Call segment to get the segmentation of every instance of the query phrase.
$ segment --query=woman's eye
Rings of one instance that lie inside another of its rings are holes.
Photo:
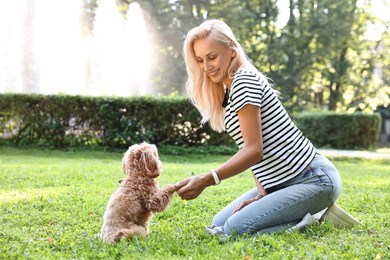
[[[210,56],[209,59],[211,60],[215,59],[215,56]]]

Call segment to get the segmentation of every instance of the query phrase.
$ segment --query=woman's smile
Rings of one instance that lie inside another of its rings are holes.
[[[217,70],[214,70],[207,72],[210,77],[216,77],[218,75],[219,69],[215,69]]]

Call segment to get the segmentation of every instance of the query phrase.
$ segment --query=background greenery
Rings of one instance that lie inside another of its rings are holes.
[[[253,180],[248,171],[223,182],[221,185],[207,188],[197,200],[183,201],[176,195],[169,209],[153,218],[151,225],[152,234],[144,240],[123,241],[115,245],[102,244],[96,236],[100,231],[104,210],[110,196],[118,187],[118,180],[122,178],[121,167],[122,152],[67,151],[5,148],[0,146],[0,259],[182,259],[373,259],[377,257],[390,258],[390,246],[388,211],[390,182],[388,176],[390,169],[389,161],[332,158],[343,178],[343,191],[337,203],[361,221],[364,225],[350,229],[336,229],[329,223],[310,228],[302,233],[245,236],[233,237],[227,240],[222,240],[206,233],[205,228],[216,213],[230,201],[247,189],[253,187]],[[219,165],[228,159],[227,155],[210,154],[206,155],[182,150],[179,156],[160,154],[165,169],[158,180],[161,186],[179,181],[193,174],[197,174]]]
[[[183,146],[214,145],[232,147],[232,139],[225,133],[219,134],[211,130],[208,123],[202,126],[200,114],[186,97],[136,97],[126,98],[53,95],[0,94],[0,144],[7,144],[15,146],[23,146],[30,145],[52,147],[77,147],[96,146],[108,148],[126,148],[132,144],[145,141],[156,144]],[[381,126],[381,118],[380,114],[355,113],[318,112],[297,114],[294,118],[299,129],[318,147],[330,147],[342,149],[369,149],[376,148]]]
[[[128,98],[71,96],[58,95],[0,94],[0,142],[19,146],[32,145],[49,146],[53,147],[100,146],[108,148],[126,148],[132,144],[146,141],[156,144],[183,145],[189,146],[206,143],[211,145],[230,144],[232,140],[225,134],[219,134],[212,131],[208,124],[204,125],[200,123],[201,118],[199,113],[186,97],[132,97]]]
[[[15,149],[0,145],[0,258],[8,259],[83,258],[93,259],[122,258],[169,259],[250,259],[310,259],[314,258],[351,259],[390,258],[388,212],[390,163],[386,161],[347,159],[333,159],[344,180],[343,192],[338,203],[363,222],[363,226],[350,229],[335,229],[329,222],[300,233],[234,237],[224,241],[207,234],[204,228],[224,205],[253,185],[248,172],[226,181],[221,186],[208,188],[197,200],[186,202],[176,196],[170,208],[154,218],[151,224],[152,234],[145,240],[124,241],[114,246],[102,244],[96,236],[102,224],[102,215],[109,197],[117,187],[117,181],[123,177],[120,168],[121,152],[72,151]],[[164,64],[153,71],[153,84],[160,86],[161,94],[183,94],[186,74],[181,53],[182,43],[187,31],[207,19],[216,18],[222,19],[230,25],[255,65],[273,79],[274,87],[282,92],[282,100],[290,114],[296,115],[303,111],[335,110],[340,111],[373,110],[378,105],[387,105],[389,101],[389,76],[390,50],[389,23],[372,16],[370,10],[371,0],[325,0],[319,1],[289,0],[289,20],[282,29],[276,25],[279,10],[275,0],[247,0],[243,1],[223,0],[144,0],[139,2],[145,13],[159,58],[155,63]],[[207,129],[196,124],[198,116],[192,105],[183,98],[139,98],[125,99],[81,97],[4,95],[1,99],[0,123],[2,140],[10,141],[6,135],[21,134],[11,141],[23,146],[33,143],[41,146],[62,147],[76,145],[96,145],[99,139],[105,147],[124,147],[131,143],[146,139],[154,143],[193,144],[202,143],[213,144],[213,150],[226,154],[232,153],[232,147],[219,146],[229,140],[225,135],[211,136]],[[189,149],[175,146],[161,147],[164,172],[159,179],[162,186],[218,166],[227,159],[227,155],[211,155],[207,145]],[[85,0],[84,15],[90,26],[85,30],[92,30],[97,0]],[[366,39],[367,26],[374,23],[382,24],[385,29],[380,38],[371,40]],[[119,7],[125,15],[130,0],[118,0]],[[384,70],[380,79],[375,74],[375,67]],[[369,133],[375,126],[367,123]],[[3,102],[14,98],[16,103]],[[336,127],[341,127],[345,121],[341,121]]]
[[[293,118],[298,128],[301,129],[305,137],[309,138],[316,147],[330,147],[338,149],[348,149],[352,150],[357,149],[369,149],[376,148],[377,146],[382,120],[381,116],[378,112],[374,114],[356,113],[351,114],[347,113],[327,112],[318,113],[312,112],[300,113]]]
[[[320,0],[288,0],[289,5],[286,10],[289,15],[286,25],[278,26],[279,7],[276,0],[204,0],[200,1],[188,0],[143,0],[139,2],[145,13],[145,17],[153,39],[157,59],[155,63],[165,65],[156,67],[153,73],[153,81],[162,94],[183,93],[186,79],[185,65],[182,56],[182,44],[187,31],[207,19],[221,19],[229,24],[254,64],[272,79],[275,86],[283,95],[285,105],[289,112],[296,112],[325,109],[346,111],[365,110],[372,110],[378,105],[389,103],[389,79],[390,49],[389,20],[382,20],[371,13],[371,6],[374,1],[378,2],[383,0]],[[98,4],[98,0],[85,0],[84,15],[90,31],[93,27],[94,15]],[[383,31],[379,38],[367,39],[368,26],[375,24]],[[128,6],[134,0],[116,0],[125,17]]]

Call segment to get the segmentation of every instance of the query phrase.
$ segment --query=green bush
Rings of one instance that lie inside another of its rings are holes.
[[[111,148],[125,148],[134,143],[146,141],[160,145],[196,146],[201,144],[230,146],[234,143],[227,134],[220,134],[212,131],[208,124],[204,125],[200,124],[201,117],[199,113],[186,97],[131,97],[127,98],[113,97],[95,97],[60,95],[0,94],[0,143],[22,146],[28,144],[55,147],[96,146]],[[319,147],[328,146],[341,149],[367,149],[374,148],[378,140],[381,122],[381,116],[377,114],[356,113],[352,114],[340,113],[304,113],[294,117],[295,123],[314,144]]]
[[[123,148],[135,143],[146,141],[157,144],[182,145],[192,146],[202,144],[219,145],[230,143],[230,138],[225,134],[221,135],[213,132],[208,125],[200,124],[201,116],[187,98],[183,97],[132,97],[128,98],[110,97],[94,97],[59,95],[0,94],[0,142],[21,145],[30,144],[57,147],[95,145],[113,148]]]
[[[309,113],[302,113],[294,117],[295,124],[300,128],[304,135],[310,139],[316,147],[322,147],[326,146],[338,149],[373,149],[377,145],[380,132],[381,121],[382,119],[379,113],[369,114],[359,112],[355,113],[317,112],[311,112]]]

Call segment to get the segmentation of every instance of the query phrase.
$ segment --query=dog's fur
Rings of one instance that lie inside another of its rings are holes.
[[[104,222],[101,231],[101,238],[106,242],[110,243],[115,242],[123,238],[131,239],[135,236],[143,238],[149,234],[148,222],[156,212],[161,212],[167,208],[175,191],[175,187],[171,185],[166,186],[164,189],[160,189],[156,179],[160,175],[161,165],[156,146],[143,142],[145,143],[132,145],[123,156],[122,165],[126,178],[120,184],[119,188],[111,197],[108,203],[104,216]]]

